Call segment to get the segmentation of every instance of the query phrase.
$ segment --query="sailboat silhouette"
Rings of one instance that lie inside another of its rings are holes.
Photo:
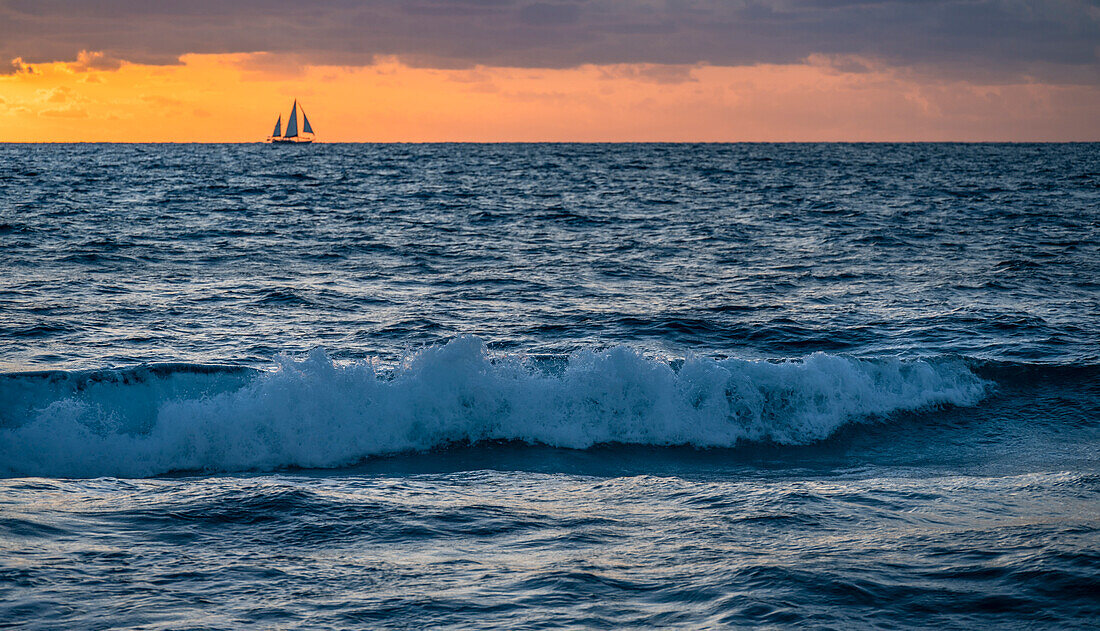
[[[277,143],[308,144],[313,142],[315,135],[303,107],[301,112],[303,125],[301,134],[299,133],[297,113],[300,108],[295,98],[287,124],[285,134],[281,134],[281,127],[282,121],[280,115],[276,123],[273,133],[265,141],[269,143]]]

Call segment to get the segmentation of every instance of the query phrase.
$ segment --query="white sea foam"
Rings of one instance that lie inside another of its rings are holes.
[[[447,344],[422,350],[391,371],[366,363],[336,365],[320,348],[301,361],[280,357],[276,370],[249,379],[220,373],[153,376],[138,383],[109,381],[49,396],[42,387],[20,398],[11,384],[3,391],[6,427],[0,428],[0,473],[7,475],[92,476],[146,476],[181,470],[210,471],[269,470],[286,466],[335,467],[383,453],[429,449],[459,442],[508,439],[577,449],[610,442],[656,445],[732,446],[741,441],[771,441],[784,444],[804,444],[824,439],[846,423],[939,405],[974,405],[984,396],[988,385],[960,362],[879,360],[869,361],[818,354],[794,362],[688,359],[677,369],[627,348],[577,353],[555,370],[541,369],[520,358],[491,357],[480,339],[464,335]]]

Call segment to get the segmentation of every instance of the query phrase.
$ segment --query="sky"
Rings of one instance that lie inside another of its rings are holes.
[[[0,141],[247,142],[262,140],[298,98],[323,142],[510,141],[1100,141],[1100,0],[310,0],[193,0],[183,3],[136,0],[0,0]]]

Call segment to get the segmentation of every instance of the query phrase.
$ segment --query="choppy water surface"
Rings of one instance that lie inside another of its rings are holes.
[[[30,628],[702,628],[750,626],[991,628],[1090,628],[1100,611],[1100,150],[1099,145],[638,145],[0,146],[0,597],[0,621]]]

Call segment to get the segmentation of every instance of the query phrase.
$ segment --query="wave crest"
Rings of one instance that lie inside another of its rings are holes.
[[[817,353],[799,361],[779,362],[690,358],[677,365],[648,358],[626,347],[579,352],[560,362],[541,363],[518,357],[491,357],[480,338],[464,335],[445,345],[423,349],[389,371],[367,361],[341,366],[319,348],[302,360],[280,357],[273,372],[189,369],[148,371],[137,378],[108,378],[89,381],[10,375],[0,391],[8,411],[0,421],[0,471],[6,475],[91,476],[149,476],[175,471],[231,471],[344,466],[374,455],[490,440],[509,440],[580,449],[603,443],[729,447],[748,440],[800,445],[824,439],[846,423],[939,405],[974,405],[984,396],[989,385],[959,361],[860,360]]]

